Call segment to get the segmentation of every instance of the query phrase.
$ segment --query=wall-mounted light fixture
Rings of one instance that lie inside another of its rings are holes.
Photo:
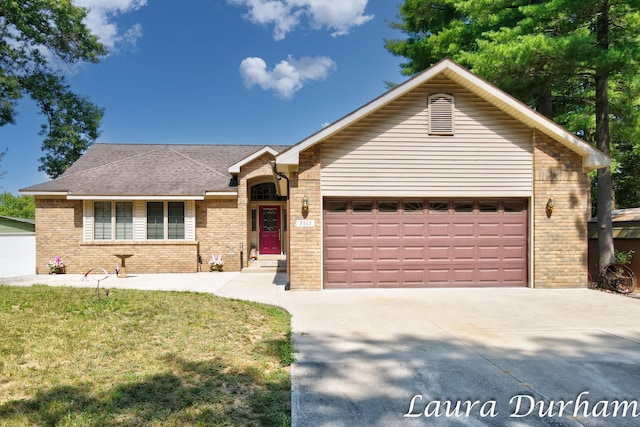
[[[547,201],[546,206],[546,210],[549,215],[553,210],[555,205],[555,204],[553,196],[550,196]]]
[[[305,194],[302,199],[302,212],[304,213],[308,212],[308,209],[309,207],[307,195]]]

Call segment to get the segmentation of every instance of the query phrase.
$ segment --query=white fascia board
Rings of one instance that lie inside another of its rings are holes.
[[[238,197],[238,193],[236,192],[206,192],[205,194],[205,198],[209,198],[228,199],[234,199]]]
[[[276,156],[276,163],[278,166],[283,165],[281,166],[290,165],[298,165],[299,163],[299,151],[297,150],[291,150],[291,152],[286,152],[280,156]]]
[[[152,196],[144,195],[127,196],[115,195],[70,195],[66,197],[69,200],[136,200],[154,200],[158,201],[173,200],[179,201],[188,200],[204,200],[204,196],[200,195],[185,195],[181,196],[171,195],[156,195]]]
[[[236,174],[240,172],[240,168],[244,165],[253,160],[267,153],[275,156],[279,153],[268,145],[260,150],[245,158],[233,165],[229,167],[228,171],[232,174]]]
[[[582,158],[582,166],[584,171],[586,172],[610,166],[611,164],[611,159],[602,153],[600,151],[599,153],[583,155]]]
[[[19,194],[29,196],[46,196],[59,197],[63,197],[67,196],[68,192],[65,191],[61,192],[57,192],[35,191],[19,191]]]

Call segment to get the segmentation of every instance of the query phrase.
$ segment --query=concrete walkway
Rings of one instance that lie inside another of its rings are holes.
[[[592,290],[476,289],[340,290],[317,292],[289,292],[284,290],[284,276],[271,274],[199,273],[188,275],[141,275],[124,279],[108,278],[101,285],[105,287],[209,292],[225,297],[250,300],[281,306],[291,312],[296,361],[292,366],[292,422],[294,426],[403,426],[424,425],[525,426],[538,425],[637,426],[640,421],[640,300]],[[36,276],[36,283],[80,285],[82,276]],[[0,279],[0,283],[23,285],[34,283],[34,277],[15,279]]]

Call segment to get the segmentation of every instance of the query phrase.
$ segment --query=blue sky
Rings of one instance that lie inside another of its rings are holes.
[[[401,58],[394,57],[384,47],[384,39],[403,37],[402,33],[390,28],[388,23],[397,19],[399,0],[189,0],[180,2],[165,0],[74,0],[75,4],[92,8],[86,23],[111,52],[98,64],[81,64],[66,72],[68,81],[75,92],[85,95],[105,110],[99,142],[129,143],[253,144],[292,145],[385,92],[385,81],[400,82],[406,79],[400,72]],[[7,173],[0,181],[0,190],[18,194],[18,189],[49,180],[38,168],[42,137],[37,134],[44,119],[29,100],[20,103],[16,124],[0,127],[0,148],[9,150],[0,168]]]

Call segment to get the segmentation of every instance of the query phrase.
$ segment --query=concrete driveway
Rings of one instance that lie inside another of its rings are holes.
[[[222,296],[279,305],[291,312],[296,361],[292,366],[292,422],[294,426],[403,426],[424,425],[525,426],[538,425],[637,426],[640,419],[640,300],[591,290],[473,289],[369,290],[306,292],[288,292],[284,290],[284,278],[272,274],[201,273],[193,275],[151,275],[105,283],[109,287],[135,287],[139,289],[185,289],[209,292]]]

